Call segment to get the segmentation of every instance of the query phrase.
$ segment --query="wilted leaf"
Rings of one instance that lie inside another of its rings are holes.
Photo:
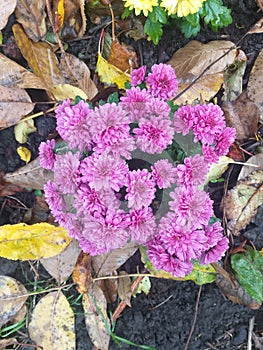
[[[28,135],[32,133],[37,131],[37,129],[34,124],[34,120],[33,119],[29,119],[29,120],[22,121],[22,122],[15,125],[14,130],[15,138],[18,142],[22,144],[27,142]]]
[[[126,271],[120,271],[119,275],[122,277],[119,279],[118,292],[119,298],[123,301],[130,307],[131,307],[131,299],[132,295],[131,286],[132,283],[130,277],[128,276]]]
[[[243,253],[233,254],[231,257],[231,265],[240,284],[244,289],[252,298],[256,300],[258,304],[262,304],[263,298],[263,258],[259,252],[251,247],[247,247],[247,252]]]
[[[8,182],[13,183],[22,187],[29,188],[38,189],[42,190],[44,185],[49,180],[53,180],[53,172],[49,170],[42,168],[39,164],[39,158],[37,158],[31,162],[23,167],[20,168],[16,171],[12,173],[9,173],[4,176],[4,180]]]
[[[65,249],[72,239],[68,237],[68,231],[61,227],[56,227],[47,223],[40,223],[32,225],[28,225],[21,223],[22,224],[8,225],[4,225],[0,227],[0,256],[6,258],[13,260],[33,260],[55,256]]]
[[[30,150],[25,147],[18,147],[17,150],[18,155],[20,156],[21,160],[25,161],[27,163],[29,162],[31,158],[31,154]]]
[[[6,339],[0,339],[0,349],[1,349],[5,350],[7,346],[9,346],[14,345],[18,343],[16,339],[14,338],[8,338]]]
[[[120,89],[124,89],[125,87],[125,83],[131,80],[129,74],[123,72],[105,60],[99,52],[98,55],[98,59],[96,67],[96,72],[97,72],[99,76],[101,81],[108,84],[116,84]]]
[[[29,331],[30,337],[40,348],[40,346],[45,350],[66,350],[74,350],[75,347],[74,314],[67,299],[61,291],[56,292],[52,292],[43,297],[37,304],[32,313],[32,317],[28,327]]]
[[[14,317],[24,304],[28,297],[27,295],[27,291],[23,285],[19,282],[13,278],[6,276],[0,276],[0,328]]]
[[[114,279],[110,278],[112,276],[118,276],[118,273],[115,271],[114,271],[106,276],[104,277],[109,277],[105,279],[96,281],[96,282],[103,292],[105,296],[107,303],[113,303],[117,300],[118,292],[118,279]]]
[[[254,137],[257,130],[260,115],[260,111],[256,104],[250,100],[247,96],[245,90],[235,101],[231,102],[224,102],[221,107],[223,109],[227,125],[236,129],[236,139],[239,141],[245,140],[249,138]]]
[[[43,81],[47,87],[47,89],[51,89],[54,86],[65,82],[61,75],[57,58],[53,50],[51,45],[46,42],[38,42],[36,43],[29,39],[20,24],[14,24],[12,28],[15,36],[16,42],[24,57],[33,71],[35,75],[39,77]]]
[[[137,67],[137,62],[136,53],[130,50],[124,46],[120,44],[120,43],[117,39],[114,41],[112,41],[111,45],[110,54],[108,58],[107,59],[108,63],[109,63],[113,65],[122,71],[128,73],[130,73],[131,69]]]
[[[0,128],[5,128],[11,126],[15,124],[19,121],[25,116],[32,111],[34,107],[34,103],[32,103],[30,98],[26,91],[22,89],[17,88],[11,88],[0,86]]]
[[[231,190],[227,194],[222,203],[225,213],[226,217],[229,221],[227,225],[232,234],[236,235],[249,224],[252,218],[256,215],[257,209],[263,202],[263,171],[259,170],[252,173],[246,178],[237,182],[237,185]]]
[[[81,251],[77,259],[73,272],[72,278],[74,282],[79,293],[86,293],[89,287],[92,282],[92,268],[91,264],[92,258],[89,254],[82,252]]]
[[[109,328],[110,330],[110,323],[106,312],[107,306],[106,299],[102,291],[96,283],[89,287],[88,293],[83,294],[82,304],[85,314],[85,321],[86,327],[88,331],[89,336],[94,345],[101,350],[108,350],[108,347],[110,339]]]
[[[69,278],[73,271],[78,257],[81,251],[77,240],[72,240],[66,248],[59,254],[53,257],[41,259],[40,261],[49,274],[56,279],[59,284],[63,283]]]
[[[238,180],[240,180],[244,179],[253,172],[255,171],[255,167],[253,166],[249,166],[249,164],[258,166],[259,167],[263,168],[263,153],[259,153],[249,158],[244,164],[238,176]]]
[[[9,16],[14,12],[17,2],[17,0],[11,0],[7,1],[5,0],[1,0],[0,3],[0,30],[2,30],[6,25],[8,21]]]
[[[117,270],[120,266],[124,264],[136,251],[139,247],[133,244],[135,243],[128,243],[127,245],[121,248],[115,249],[107,253],[92,257],[92,264],[96,277],[105,276],[113,271]]]
[[[134,291],[133,295],[135,296],[135,295],[143,292],[144,294],[148,295],[150,291],[151,287],[151,282],[149,277],[147,276],[145,276],[139,284],[135,291]]]
[[[218,159],[220,160],[216,163],[214,163],[210,166],[209,171],[206,177],[205,184],[212,180],[216,180],[220,178],[223,173],[228,169],[229,163],[233,163],[234,162],[233,159],[230,158],[226,156],[222,156]]]
[[[263,97],[261,91],[262,91],[263,73],[263,50],[261,50],[261,51],[257,57],[253,67],[250,73],[247,88],[248,95],[251,100],[256,103],[259,108],[261,112],[262,115],[263,113]]]

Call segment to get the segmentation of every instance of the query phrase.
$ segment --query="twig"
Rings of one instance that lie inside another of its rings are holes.
[[[194,317],[193,321],[189,334],[184,350],[187,350],[189,346],[191,339],[195,326],[197,318],[197,315],[199,303],[202,289],[202,284],[199,288],[197,297],[196,301]]]
[[[247,346],[247,350],[252,350],[252,337],[254,325],[255,319],[254,315],[249,321],[249,326],[248,337]]]

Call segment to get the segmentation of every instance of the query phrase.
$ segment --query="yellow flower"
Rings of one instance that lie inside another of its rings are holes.
[[[129,7],[129,10],[135,10],[135,15],[137,16],[143,11],[144,16],[147,17],[148,13],[148,12],[152,12],[153,8],[153,6],[158,6],[158,0],[124,0],[125,3],[124,4],[125,7]]]
[[[194,13],[198,12],[202,5],[202,3],[206,0],[162,0],[161,5],[163,7],[167,10],[168,15],[176,14],[179,17],[184,17],[190,14],[194,14]]]

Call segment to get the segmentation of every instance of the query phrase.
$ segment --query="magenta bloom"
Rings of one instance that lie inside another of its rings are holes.
[[[74,203],[74,207],[76,208],[78,215],[79,216],[86,215],[86,213],[91,214],[89,215],[96,216],[97,214],[101,214],[105,213],[106,209],[106,208],[104,204],[100,199],[98,193],[87,184],[83,182],[79,187],[77,191],[77,195],[75,197]]]
[[[128,201],[128,208],[139,209],[143,207],[148,207],[151,203],[154,198],[155,192],[156,191],[155,187],[155,183],[153,179],[151,179],[151,174],[145,169],[141,170],[136,170],[129,172],[127,188],[127,193],[125,197]]]
[[[56,156],[53,150],[55,146],[55,140],[53,139],[51,140],[47,140],[47,142],[41,142],[39,146],[39,158],[40,166],[46,169],[53,170],[56,157]]]
[[[213,146],[203,145],[202,146],[202,152],[205,160],[208,164],[217,163],[219,159],[219,157],[215,150]]]
[[[181,106],[176,112],[175,111],[173,124],[176,132],[178,133],[182,133],[182,135],[187,135],[192,128],[196,122],[196,118],[195,114],[194,107],[190,105],[184,105],[186,106]]]
[[[68,144],[70,148],[77,148],[81,151],[86,149],[91,150],[91,137],[89,125],[90,125],[89,119],[90,109],[88,104],[81,100],[77,105],[71,106],[69,98],[60,105],[55,109],[57,120],[57,130],[60,135]]]
[[[141,118],[139,122],[139,128],[135,128],[133,131],[135,135],[137,147],[143,151],[152,154],[157,153],[161,153],[168,145],[172,143],[174,133],[170,120],[159,117],[151,117],[148,119]]]
[[[200,263],[204,265],[207,264],[219,261],[225,254],[229,246],[229,239],[228,241],[227,237],[222,237],[216,244],[209,249],[203,253],[200,259]]]
[[[129,116],[130,122],[134,122],[135,120],[139,120],[141,116],[145,114],[147,110],[147,105],[145,103],[150,102],[151,98],[146,89],[141,90],[139,87],[133,87],[130,89],[126,90],[126,96],[122,96],[120,99],[121,101],[118,106],[123,108],[128,114]]]
[[[225,155],[228,153],[230,145],[235,141],[236,135],[236,130],[233,128],[228,127],[223,131],[218,136],[217,134],[216,145],[216,153],[220,156]]]
[[[128,167],[125,161],[120,158],[116,158],[110,155],[104,153],[99,155],[95,153],[81,161],[80,170],[82,177],[82,182],[88,181],[90,187],[95,189],[96,191],[113,189],[118,192],[127,182],[128,171]]]
[[[171,110],[169,106],[166,101],[159,99],[160,98],[151,97],[150,101],[146,103],[146,115],[142,116],[145,118],[147,114],[147,117],[152,117],[150,116],[166,118],[170,118],[170,114]]]
[[[77,190],[80,177],[79,170],[80,161],[79,160],[79,153],[74,153],[69,152],[64,154],[56,156],[56,161],[54,167],[54,180],[57,185],[62,193],[74,194]]]
[[[178,89],[178,84],[174,70],[170,65],[165,64],[161,63],[162,64],[156,64],[151,67],[151,73],[149,73],[146,79],[146,82],[149,86],[148,90],[151,95],[162,99],[167,100],[175,96]]]
[[[154,236],[156,229],[156,224],[154,216],[150,207],[144,207],[136,211],[135,209],[134,209],[130,211],[130,223],[129,228],[131,235],[132,240],[137,243],[140,244],[144,244],[148,241]]]
[[[177,166],[176,170],[177,182],[177,183],[186,187],[194,185],[199,185],[203,183],[208,172],[208,166],[204,159],[204,157],[197,154],[196,156],[190,157],[185,158],[184,163]]]
[[[56,214],[61,212],[66,209],[66,205],[63,199],[62,195],[57,186],[54,182],[53,182],[49,180],[48,181],[44,186],[45,199],[50,209],[53,216],[56,216]]]
[[[141,67],[132,71],[131,76],[131,85],[134,86],[141,84],[144,80],[146,71],[146,66],[141,66]]]
[[[152,169],[152,177],[155,181],[157,185],[160,189],[167,188],[169,188],[176,180],[176,170],[171,163],[169,163],[167,159],[163,159],[158,161],[151,167]]]

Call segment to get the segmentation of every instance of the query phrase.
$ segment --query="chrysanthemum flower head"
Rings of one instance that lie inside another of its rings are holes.
[[[129,8],[129,10],[134,10],[136,16],[140,15],[141,12],[141,10],[146,18],[148,16],[148,12],[152,12],[153,8],[153,6],[158,6],[158,0],[124,0],[124,6]]]
[[[39,158],[40,166],[46,169],[53,170],[56,157],[56,154],[54,153],[55,141],[54,139],[50,140],[47,140],[47,142],[41,142],[39,148]]]
[[[140,68],[136,69],[133,70],[131,74],[130,81],[131,79],[131,85],[134,86],[141,84],[144,81],[145,77],[146,70],[146,66],[141,66]]]
[[[202,5],[202,3],[206,0],[162,0],[161,5],[163,7],[167,10],[168,15],[172,15],[174,14],[178,16],[179,17],[184,17],[190,14],[194,14],[194,13],[198,12]]]
[[[161,189],[170,187],[175,181],[176,179],[176,168],[170,163],[169,163],[167,159],[161,159],[156,162],[151,168],[152,168],[152,176],[156,183],[159,188]]]
[[[155,218],[151,209],[151,208],[147,207],[143,207],[143,208],[136,210],[134,209],[130,211],[130,219],[129,228],[131,235],[132,240],[137,243],[140,244],[144,244],[151,239],[154,235],[155,234],[157,225],[156,226]]]
[[[54,167],[54,178],[55,182],[58,186],[61,192],[65,194],[73,194],[77,191],[78,183],[80,178],[79,167],[80,163],[79,158],[79,153],[72,154],[74,153],[70,152],[61,155],[57,155],[56,160]]]

